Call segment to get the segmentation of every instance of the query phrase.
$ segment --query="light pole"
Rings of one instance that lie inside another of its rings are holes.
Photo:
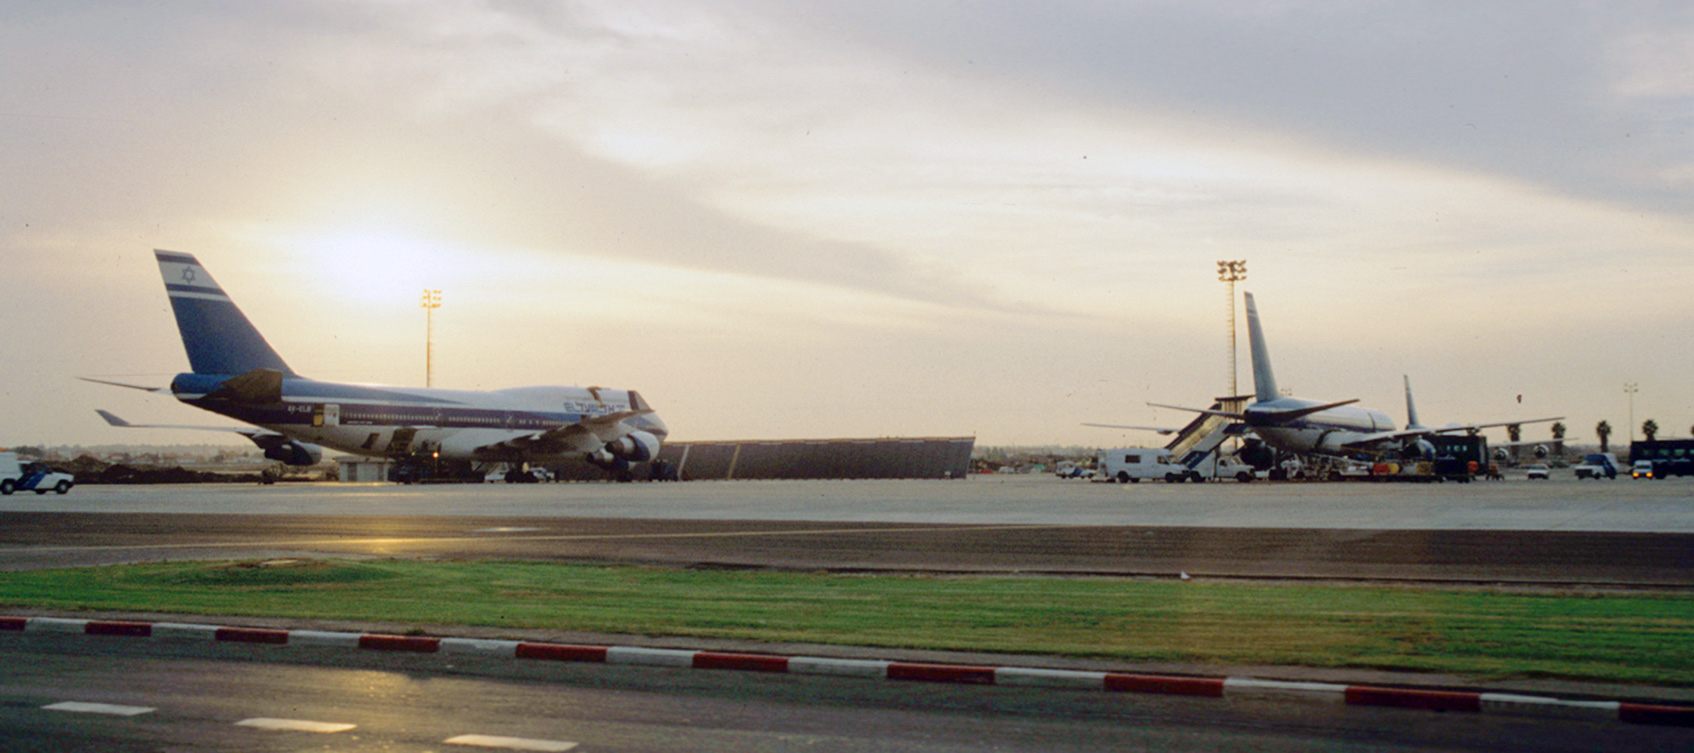
[[[1217,261],[1219,281],[1228,283],[1229,357],[1230,381],[1229,397],[1234,398],[1238,395],[1237,379],[1235,283],[1246,279],[1246,260],[1226,261]]]
[[[441,306],[441,290],[424,289],[422,294],[420,307],[426,309],[426,387],[433,387],[433,311]]]
[[[1632,443],[1634,440],[1634,432],[1635,426],[1633,406],[1634,396],[1638,391],[1638,383],[1631,382],[1625,384],[1624,391],[1629,397],[1629,436]]]

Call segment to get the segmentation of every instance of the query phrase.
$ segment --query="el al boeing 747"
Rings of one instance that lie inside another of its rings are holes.
[[[443,460],[490,464],[582,460],[617,474],[657,456],[668,429],[636,391],[547,385],[484,392],[339,383],[302,378],[287,365],[193,255],[164,251],[155,252],[192,371],[178,374],[166,389],[92,380],[171,395],[183,403],[241,421],[254,427],[172,427],[131,425],[104,411],[100,413],[112,425],[142,428],[216,428],[245,434],[264,450],[265,457],[293,465],[309,465],[320,460],[323,446],[355,455],[396,457],[431,452]]]
[[[1245,304],[1248,321],[1250,354],[1252,358],[1256,401],[1237,412],[1157,404],[1151,405],[1231,418],[1247,424],[1267,445],[1286,452],[1334,455],[1377,454],[1403,448],[1429,435],[1461,431],[1472,432],[1491,427],[1561,420],[1560,417],[1476,424],[1450,424],[1438,427],[1426,427],[1419,424],[1413,403],[1408,378],[1406,382],[1408,426],[1400,430],[1384,412],[1352,406],[1356,399],[1333,402],[1321,402],[1284,396],[1278,390],[1255,302],[1251,293],[1245,293]]]

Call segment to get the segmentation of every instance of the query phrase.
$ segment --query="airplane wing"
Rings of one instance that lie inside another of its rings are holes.
[[[1278,410],[1262,409],[1255,408],[1253,415],[1255,419],[1250,421],[1247,413],[1198,408],[1154,403],[1147,403],[1151,406],[1167,408],[1223,417],[1258,425],[1275,425],[1285,423],[1315,413],[1358,402],[1358,398],[1330,403]]]
[[[628,419],[653,413],[652,410],[643,409],[615,412],[585,419],[579,422],[550,430],[506,440],[476,448],[475,453],[513,453],[543,455],[554,455],[572,452],[590,453],[628,433],[630,428],[622,424]]]
[[[294,440],[278,432],[254,426],[224,426],[133,424],[106,410],[96,409],[97,413],[110,425],[118,428],[179,429],[230,432],[244,436],[261,449],[267,459],[277,460],[292,466],[311,466],[322,459],[322,447]]]
[[[1505,421],[1457,426],[1443,426],[1434,428],[1435,433],[1445,433],[1453,431],[1472,431],[1489,428],[1564,420],[1563,416],[1517,421]]]
[[[1093,427],[1119,429],[1140,430],[1151,431],[1161,435],[1168,435],[1181,431],[1178,428],[1126,425],[1095,423],[1085,422],[1081,425]]]
[[[1147,405],[1151,406],[1224,417],[1242,421],[1246,421],[1246,417],[1245,413],[1196,408],[1164,404],[1154,403],[1149,402]]]
[[[1536,440],[1526,440],[1513,442],[1489,443],[1490,448],[1503,448],[1529,446],[1550,445],[1558,443],[1571,443],[1579,440],[1578,438],[1568,437],[1556,439],[1551,438]]]
[[[250,438],[269,436],[283,436],[276,432],[258,427],[248,426],[169,425],[149,424],[133,424],[110,412],[102,409],[95,410],[109,425],[120,428],[177,429],[234,432]]]
[[[1345,447],[1359,449],[1391,441],[1415,437],[1457,432],[1473,432],[1488,428],[1563,420],[1562,416],[1520,421],[1512,421],[1433,427],[1411,427],[1403,429],[1366,435],[1346,444]],[[1517,444],[1543,444],[1552,440],[1537,441]]]

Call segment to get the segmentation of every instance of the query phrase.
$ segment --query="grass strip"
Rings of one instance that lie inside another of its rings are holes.
[[[1242,663],[1446,672],[1483,678],[1550,677],[1671,685],[1694,685],[1694,598],[1682,595],[1538,594],[1372,587],[1173,582],[1081,578],[861,576],[759,571],[706,571],[521,562],[313,561],[280,564],[189,562],[0,573],[0,607],[377,621],[431,627],[461,625],[1087,657],[1137,662]]]

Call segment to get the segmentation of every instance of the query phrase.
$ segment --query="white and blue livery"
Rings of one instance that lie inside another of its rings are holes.
[[[669,430],[637,392],[593,387],[543,386],[481,391],[366,385],[320,381],[298,375],[281,358],[193,255],[160,250],[155,253],[192,371],[177,375],[166,389],[90,380],[168,394],[185,404],[233,418],[251,426],[224,429],[245,434],[264,450],[265,457],[292,465],[313,465],[326,447],[353,455],[399,457],[427,454],[445,461],[468,461],[479,466],[580,460],[625,475],[632,464],[653,460]],[[103,410],[100,414],[115,426],[136,427]]]

